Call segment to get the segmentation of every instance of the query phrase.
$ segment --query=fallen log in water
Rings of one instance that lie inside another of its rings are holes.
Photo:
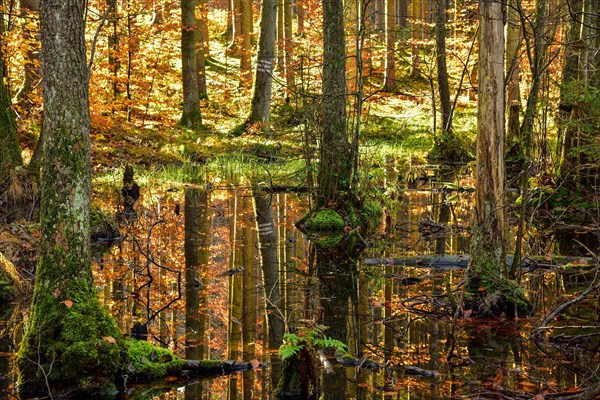
[[[387,364],[367,359],[360,360],[350,356],[346,355],[342,357],[337,357],[337,361],[342,365],[348,367],[355,367],[367,369],[375,369],[384,368],[404,371],[406,375],[412,376],[431,377],[437,377],[442,375],[435,371],[428,370],[418,367],[401,365]]]
[[[367,265],[386,265],[405,266],[425,268],[431,268],[443,270],[450,269],[463,269],[467,267],[470,259],[469,254],[462,254],[460,255],[428,255],[404,257],[372,258],[363,259],[363,263]],[[530,270],[541,269],[550,269],[567,265],[575,267],[588,267],[600,265],[598,258],[586,257],[558,256],[537,256],[524,258],[521,263],[521,268]],[[506,258],[507,265],[511,265],[513,261],[513,256],[509,254]]]

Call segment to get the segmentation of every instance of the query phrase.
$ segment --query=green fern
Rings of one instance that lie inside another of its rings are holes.
[[[333,347],[337,351],[344,351],[348,348],[344,343],[339,340],[328,337],[322,333],[327,327],[319,325],[304,332],[304,337],[293,333],[286,333],[283,337],[283,342],[279,349],[279,354],[282,360],[284,360],[293,356],[306,347],[310,349],[323,349]]]

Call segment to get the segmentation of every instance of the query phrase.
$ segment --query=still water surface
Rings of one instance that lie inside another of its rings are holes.
[[[403,257],[412,260],[428,254],[452,255],[469,253],[469,222],[472,218],[472,191],[459,189],[471,186],[470,178],[465,176],[452,185],[434,182],[411,188],[388,185],[380,229],[372,236],[364,238],[366,247],[361,253],[342,248],[326,249],[317,255],[315,243],[323,238],[307,238],[293,226],[308,210],[304,195],[275,193],[269,199],[278,240],[276,250],[279,300],[269,308],[273,292],[265,294],[260,246],[251,191],[244,187],[213,187],[208,191],[180,187],[146,186],[133,216],[118,215],[119,192],[112,188],[95,193],[95,203],[118,222],[122,240],[97,250],[94,265],[100,298],[117,318],[123,332],[133,335],[140,333],[135,324],[147,324],[149,340],[170,348],[183,357],[265,362],[268,366],[251,371],[212,379],[173,378],[150,385],[128,382],[122,390],[122,398],[205,399],[274,399],[274,386],[282,367],[273,349],[269,350],[266,316],[283,320],[286,331],[301,334],[321,325],[328,327],[323,334],[343,341],[360,367],[344,367],[334,362],[332,374],[319,373],[321,394],[324,399],[387,399],[526,398],[585,386],[599,360],[594,348],[598,342],[598,299],[578,303],[559,321],[563,327],[551,331],[566,340],[548,343],[532,340],[533,325],[559,302],[590,284],[591,277],[580,272],[526,271],[521,278],[536,311],[531,318],[472,320],[467,310],[454,314],[452,304],[460,298],[464,272],[461,268],[427,268],[420,265],[398,265],[392,258]],[[555,235],[529,236],[525,249],[544,256],[560,251]],[[575,333],[590,333],[588,343],[569,343]],[[7,357],[2,357],[3,369],[10,369]],[[579,246],[570,246],[569,251],[582,251]],[[10,379],[4,379],[3,388],[10,386]],[[364,368],[368,359],[375,368]]]

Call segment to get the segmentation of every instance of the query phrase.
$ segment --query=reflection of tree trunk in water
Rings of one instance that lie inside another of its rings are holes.
[[[342,246],[331,249],[317,249],[317,270],[320,277],[322,314],[320,322],[329,327],[325,333],[329,337],[347,343],[348,339],[347,325],[348,327],[349,301],[356,303],[356,295],[354,277],[356,270],[356,262],[353,256],[354,249],[349,249]],[[334,374],[323,374],[322,379],[322,399],[339,399],[346,391],[346,382],[344,368],[334,368]],[[332,353],[326,354],[332,357]]]
[[[257,317],[257,282],[255,266],[256,255],[254,243],[255,243],[255,232],[253,225],[253,211],[251,201],[249,197],[244,197],[243,202],[244,227],[243,234],[243,263],[244,271],[242,277],[243,297],[242,314],[241,325],[242,323],[243,361],[249,361],[255,358],[256,327]],[[253,399],[253,397],[255,371],[245,371],[242,373],[243,389],[243,400]]]
[[[258,188],[253,188],[253,195],[256,219],[259,237],[260,251],[261,257],[268,325],[269,337],[269,349],[278,349],[281,344],[284,331],[284,324],[281,306],[281,298],[279,276],[278,236],[274,221],[274,215],[271,206],[271,195],[263,192]]]
[[[229,360],[238,360],[240,357],[240,347],[241,336],[240,323],[242,312],[242,274],[233,274],[229,276],[229,295],[227,355]],[[240,243],[241,232],[237,231],[238,221],[238,211],[240,214],[240,219],[243,219],[242,210],[238,210],[238,196],[236,191],[234,196],[230,202],[230,241],[232,250],[230,256],[229,269],[231,270],[242,261],[242,247]],[[237,399],[237,391],[238,375],[234,374],[228,382],[228,399]]]
[[[274,220],[274,215],[271,205],[272,196],[268,193],[264,193],[259,187],[254,187],[252,193],[254,201],[256,221],[258,231],[262,270],[266,313],[266,322],[268,338],[268,350],[277,350],[283,342],[284,326],[281,292],[280,293],[278,246],[278,236]],[[272,387],[275,388],[279,380],[280,368],[276,367],[279,363],[279,358],[276,352],[271,352],[270,362],[272,367],[270,376]]]
[[[186,359],[199,360],[206,357],[204,338],[206,328],[207,286],[205,270],[209,257],[210,226],[209,211],[209,193],[206,189],[192,188],[185,188],[185,235],[184,246],[186,267],[185,272],[186,291],[185,314],[185,339],[186,349],[185,353]]]

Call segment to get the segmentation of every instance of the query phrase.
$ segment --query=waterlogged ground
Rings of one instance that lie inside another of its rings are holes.
[[[334,361],[332,374],[325,374],[321,362],[316,362],[322,399],[541,399],[578,394],[596,383],[599,339],[598,294],[583,298],[552,318],[543,320],[560,303],[574,298],[597,281],[584,259],[567,269],[541,268],[524,270],[520,279],[534,308],[533,316],[514,319],[471,319],[469,309],[456,312],[454,305],[461,300],[464,269],[453,265],[429,269],[419,258],[431,254],[457,255],[469,252],[469,222],[472,217],[472,183],[468,176],[458,179],[437,171],[424,169],[428,181],[416,179],[408,185],[389,183],[380,205],[384,211],[379,232],[365,239],[367,247],[357,259],[343,264],[345,271],[332,264],[328,271],[314,268],[314,245],[293,226],[308,208],[305,195],[273,193],[271,203],[279,237],[280,282],[282,298],[277,310],[290,332],[299,334],[321,324],[331,327],[323,333],[346,343],[356,365],[344,367]],[[149,323],[149,339],[185,356],[187,343],[199,343],[205,358],[246,361],[259,360],[268,366],[236,375],[206,379],[173,376],[152,385],[128,382],[122,389],[121,398],[208,399],[274,399],[274,382],[281,369],[277,356],[266,344],[264,295],[257,229],[249,187],[213,184],[201,207],[208,211],[195,221],[185,220],[185,197],[191,186],[152,183],[144,186],[133,216],[122,213],[120,189],[112,186],[95,192],[95,203],[119,228],[120,236],[115,244],[108,245],[108,232],[99,231],[94,268],[101,298],[117,318],[124,333],[133,334],[135,323]],[[186,285],[186,266],[184,248],[186,224],[194,223],[202,238],[198,247],[206,263],[200,262],[193,284]],[[527,238],[527,249],[533,249],[550,264],[560,245],[552,233]],[[10,346],[4,346],[0,366],[3,370],[4,398],[10,385]],[[205,328],[196,339],[186,326],[190,313],[201,316]],[[200,293],[198,304],[186,304],[186,290]],[[587,256],[581,246],[569,246],[576,256]],[[412,265],[403,265],[393,258],[402,258]]]

